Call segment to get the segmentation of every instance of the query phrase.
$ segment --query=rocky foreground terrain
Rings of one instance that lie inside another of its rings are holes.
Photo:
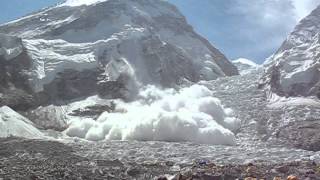
[[[0,178],[5,180],[14,179],[28,179],[32,180],[43,179],[121,179],[154,179],[163,180],[167,179],[182,180],[213,180],[258,179],[285,179],[290,175],[299,179],[303,179],[316,180],[320,179],[320,164],[310,161],[303,161],[286,163],[268,164],[258,162],[239,165],[235,164],[223,165],[217,165],[210,161],[196,161],[189,165],[186,165],[179,170],[174,168],[175,162],[167,161],[151,162],[139,163],[135,162],[125,163],[115,157],[111,159],[103,159],[92,156],[88,157],[81,156],[79,150],[75,147],[54,141],[32,140],[28,140],[17,138],[8,138],[6,139],[0,139]]]

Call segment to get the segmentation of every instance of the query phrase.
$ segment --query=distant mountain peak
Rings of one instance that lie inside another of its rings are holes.
[[[240,75],[244,75],[252,72],[258,69],[259,65],[252,61],[248,59],[244,58],[239,58],[237,59],[232,61],[233,64],[237,67],[240,74]]]

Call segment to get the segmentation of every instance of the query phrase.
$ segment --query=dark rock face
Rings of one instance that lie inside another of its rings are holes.
[[[31,60],[22,44],[21,39],[16,37],[0,34],[0,51],[5,52],[0,54],[0,106],[8,106],[14,109],[19,110],[25,110],[37,104],[31,89],[28,83],[28,73],[31,68]],[[4,51],[8,48],[17,48],[17,52],[12,52],[16,54],[10,54]]]
[[[59,100],[70,100],[75,99],[81,97],[86,97],[97,93],[97,84],[98,80],[97,77],[99,76],[99,72],[95,70],[85,70],[80,72],[75,70],[70,69],[66,69],[68,70],[58,73],[57,77],[49,84],[45,85],[44,90],[48,95],[52,101]]]
[[[74,110],[71,114],[68,114],[72,116],[76,116],[91,117],[98,118],[102,113],[107,112],[111,113],[112,112],[115,110],[115,105],[116,104],[112,103],[109,105],[100,105],[88,106],[84,109],[78,109]]]
[[[179,79],[185,78],[192,82],[196,82],[201,79],[200,74],[197,73],[193,67],[197,65],[188,60],[188,55],[186,54],[177,47],[172,44],[168,43],[166,45],[162,45],[161,40],[155,37],[149,38],[151,37],[147,37],[142,40],[144,56],[146,60],[144,62],[147,67],[154,67],[150,68],[149,72],[153,77],[151,78],[157,79],[163,86],[167,87],[171,87],[175,84],[179,84]],[[175,67],[175,69],[169,68],[171,67]],[[157,71],[151,71],[155,69]]]

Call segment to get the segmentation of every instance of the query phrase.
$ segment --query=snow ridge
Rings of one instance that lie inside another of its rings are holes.
[[[107,0],[66,0],[65,2],[60,5],[61,6],[74,6],[91,5],[102,2],[109,1]]]

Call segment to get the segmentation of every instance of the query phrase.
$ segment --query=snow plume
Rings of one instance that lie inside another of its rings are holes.
[[[320,5],[320,1],[318,0],[292,0],[292,2],[295,8],[296,17],[299,21],[300,20],[306,16],[319,5]]]
[[[117,107],[114,113],[104,112],[96,121],[92,119],[76,120],[72,121],[66,132],[67,136],[84,138],[88,140],[98,141],[106,139],[109,140],[130,140],[153,141],[171,141],[176,142],[185,141],[189,141],[197,143],[235,145],[235,135],[231,132],[239,126],[239,121],[231,115],[233,114],[232,109],[227,109],[222,106],[220,101],[216,98],[212,97],[212,92],[204,86],[196,85],[178,90],[170,89],[162,90],[154,86],[149,86],[140,91],[138,100],[130,103],[126,103],[119,100],[116,101]]]

